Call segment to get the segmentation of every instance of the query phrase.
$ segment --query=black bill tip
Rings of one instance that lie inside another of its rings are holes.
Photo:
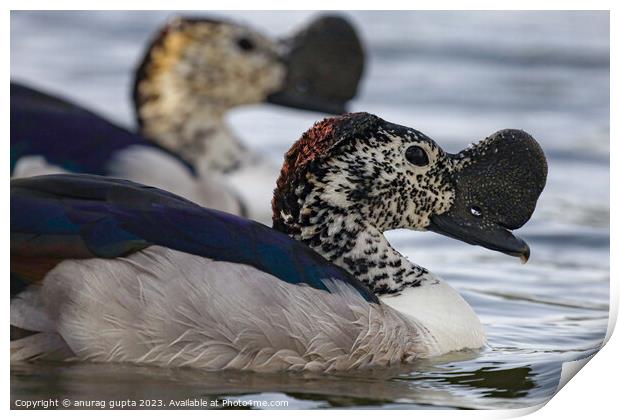
[[[529,261],[530,255],[530,249],[528,245],[526,243],[525,246],[521,253],[519,254],[518,255],[522,263],[525,264]]]

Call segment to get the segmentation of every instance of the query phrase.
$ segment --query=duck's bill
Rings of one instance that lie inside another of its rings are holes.
[[[454,191],[453,201],[449,209],[442,214],[432,216],[429,230],[475,245],[518,257],[525,263],[529,259],[530,249],[524,241],[511,232],[521,227],[530,219],[535,209],[537,201],[546,183],[547,167],[546,159],[540,146],[532,136],[521,130],[507,129],[499,131],[456,155],[451,155],[454,171],[451,175]]]
[[[500,226],[487,226],[480,224],[470,223],[465,223],[461,220],[458,220],[448,213],[432,216],[431,221],[427,229],[434,232],[474,245],[477,245],[512,256],[517,257],[524,263],[528,262],[530,255],[530,249],[526,242],[516,236],[510,231]]]
[[[299,92],[294,88],[278,92],[267,97],[267,102],[274,104],[296,109],[339,115],[347,112],[347,108],[346,103],[343,102],[331,101],[327,99],[318,97],[313,97]]]
[[[344,17],[326,15],[315,19],[307,26],[291,37],[282,41],[283,55],[282,59],[286,66],[286,77],[281,90],[268,97],[268,102],[289,107],[332,114],[341,114],[347,112],[347,102],[356,96],[364,65],[364,53],[361,42],[354,27]]]

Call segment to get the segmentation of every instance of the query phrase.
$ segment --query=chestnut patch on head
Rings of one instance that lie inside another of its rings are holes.
[[[281,172],[276,185],[272,202],[273,216],[273,228],[289,234],[293,233],[283,220],[282,211],[295,219],[298,217],[300,208],[295,190],[306,185],[305,178],[307,173],[318,166],[328,158],[333,151],[350,141],[372,135],[384,121],[376,116],[366,113],[353,113],[335,117],[329,118],[317,123],[302,135],[300,139],[294,143],[285,156]]]

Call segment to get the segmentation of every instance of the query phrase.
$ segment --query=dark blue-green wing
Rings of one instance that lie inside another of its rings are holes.
[[[329,262],[305,245],[259,223],[200,206],[168,192],[127,181],[89,175],[51,175],[47,176],[11,180],[11,258],[25,264],[30,260],[38,261],[43,270],[46,263],[52,265],[66,258],[85,258],[92,257],[111,258],[126,255],[151,245],[159,245],[216,260],[249,265],[292,284],[306,284],[314,288],[327,290],[324,279],[333,279],[353,285],[367,301],[377,302],[377,298],[361,283],[345,271]]]

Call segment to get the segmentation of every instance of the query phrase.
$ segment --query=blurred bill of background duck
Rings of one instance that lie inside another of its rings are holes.
[[[273,230],[256,222],[200,206],[169,193],[127,181],[89,175],[51,175],[11,181],[11,313],[13,361],[41,358],[75,358],[79,360],[263,371],[300,370],[336,371],[395,365],[458,350],[484,347],[486,337],[477,315],[456,290],[424,268],[409,261],[388,243],[383,232],[393,229],[429,230],[527,260],[530,251],[527,244],[511,232],[529,221],[546,181],[547,165],[543,151],[532,137],[521,130],[502,130],[456,155],[446,153],[432,139],[413,129],[387,122],[371,114],[359,113],[323,120],[305,133],[287,152],[273,198]]]
[[[346,103],[355,96],[363,71],[364,53],[356,31],[347,20],[334,16],[321,16],[287,40],[275,41],[245,26],[224,21],[204,18],[176,18],[166,25],[152,40],[136,72],[133,99],[140,133],[132,133],[69,101],[16,83],[11,84],[11,156],[13,177],[20,177],[59,172],[82,172],[123,178],[168,190],[209,207],[266,221],[270,218],[269,200],[277,175],[277,168],[265,158],[250,150],[237,138],[224,119],[226,112],[238,106],[264,102],[313,111],[338,114],[346,111]]]

